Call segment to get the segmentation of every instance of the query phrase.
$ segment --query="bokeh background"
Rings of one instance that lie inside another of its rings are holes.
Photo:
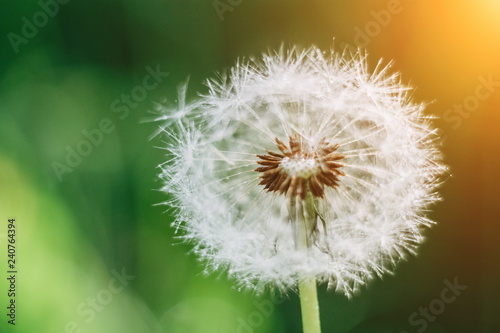
[[[442,132],[444,157],[452,172],[442,189],[444,200],[429,214],[439,223],[429,230],[417,256],[399,265],[395,274],[375,281],[351,300],[318,286],[323,332],[500,332],[500,290],[499,201],[500,189],[500,1],[496,0],[362,0],[342,1],[170,0],[0,1],[0,332],[215,332],[302,332],[298,296],[292,292],[285,299],[237,291],[224,275],[206,277],[188,245],[178,243],[169,224],[173,219],[164,206],[155,205],[167,199],[160,191],[157,165],[165,161],[162,138],[150,138],[160,124],[148,121],[157,116],[158,104],[176,104],[177,85],[189,78],[188,100],[207,90],[202,80],[232,65],[239,56],[252,57],[282,45],[317,46],[325,50],[360,47],[367,50],[372,69],[379,59],[394,60],[392,71],[402,71],[404,81],[415,87],[414,98],[429,102],[427,112],[437,117],[435,122]],[[7,218],[17,219],[17,314],[15,327],[7,323]],[[446,280],[467,286],[451,303],[438,307]],[[154,69],[161,72],[153,89],[143,89],[145,77]],[[417,312],[431,305],[436,311],[427,319]],[[71,151],[80,149],[86,156],[75,157]],[[81,142],[89,141],[85,133],[95,138],[92,145]],[[136,96],[126,102],[123,94]]]

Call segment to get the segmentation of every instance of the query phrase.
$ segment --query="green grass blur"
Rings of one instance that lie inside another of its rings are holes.
[[[415,332],[423,326],[410,324],[409,316],[440,296],[445,278],[468,286],[467,290],[426,326],[425,332],[497,332],[500,327],[498,316],[500,262],[498,213],[500,89],[497,84],[475,108],[453,111],[454,104],[463,104],[489,76],[500,83],[500,6],[493,0],[462,3],[400,0],[401,11],[384,20],[377,15],[393,1],[282,1],[176,0],[72,1],[49,8],[54,14],[44,24],[40,2],[0,1],[0,332],[108,332],[228,333],[237,332],[301,332],[300,310],[297,295],[290,293],[285,302],[271,305],[269,293],[259,296],[235,290],[225,275],[205,277],[202,264],[189,252],[190,245],[179,243],[169,225],[173,218],[160,203],[164,200],[156,166],[164,161],[163,139],[150,138],[159,125],[148,121],[156,115],[156,103],[176,104],[176,87],[189,77],[188,99],[205,90],[202,80],[229,66],[240,56],[258,56],[266,50],[294,44],[304,47],[314,44],[326,50],[333,45],[354,45],[361,40],[370,54],[371,68],[381,58],[395,60],[394,69],[403,73],[403,79],[417,87],[415,98],[430,102],[428,109],[446,138],[442,148],[453,175],[441,190],[445,200],[430,214],[439,223],[429,231],[417,257],[410,257],[398,267],[395,275],[376,280],[350,301],[320,285],[319,294],[323,332]],[[7,218],[16,218],[17,269],[16,326],[7,324]],[[144,78],[157,68],[169,76],[158,76],[155,87],[129,105],[120,99],[144,86]],[[24,27],[26,21],[41,20],[36,32]],[[12,33],[22,37],[24,28],[34,36],[12,42]],[[81,149],[87,156],[75,157],[71,151]],[[86,146],[87,134],[97,143]],[[60,168],[68,159],[75,167]],[[117,279],[124,271],[127,278]]]

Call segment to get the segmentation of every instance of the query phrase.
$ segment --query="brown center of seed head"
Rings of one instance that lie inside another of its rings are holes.
[[[334,188],[338,186],[339,176],[345,175],[339,168],[343,166],[338,161],[345,157],[337,152],[338,144],[331,144],[324,138],[319,141],[316,146],[312,146],[302,137],[297,134],[289,137],[289,148],[280,140],[276,138],[277,147],[281,153],[277,153],[272,151],[267,151],[268,155],[256,155],[260,159],[256,162],[262,166],[254,170],[263,174],[258,177],[262,179],[259,185],[264,185],[267,192],[275,192],[293,197],[299,196],[303,201],[309,189],[315,197],[323,198],[324,194],[325,185]]]

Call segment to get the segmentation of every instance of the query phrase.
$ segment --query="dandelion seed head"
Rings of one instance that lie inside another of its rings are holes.
[[[269,284],[284,289],[295,287],[301,275],[311,275],[349,297],[374,277],[391,273],[398,262],[415,252],[422,241],[425,228],[434,224],[425,215],[429,207],[441,198],[436,191],[446,170],[437,147],[437,136],[429,118],[423,114],[424,105],[410,100],[411,90],[400,82],[399,74],[392,74],[380,63],[372,74],[367,71],[366,55],[359,53],[351,56],[322,52],[314,47],[307,50],[282,50],[263,56],[263,60],[239,61],[228,73],[207,81],[209,92],[192,103],[181,101],[178,107],[168,109],[160,119],[166,123],[163,130],[167,138],[167,160],[162,166],[163,190],[173,198],[168,204],[177,211],[174,226],[185,241],[193,244],[195,253],[206,263],[208,271],[224,270],[236,280],[239,287],[261,290]],[[309,246],[305,249],[297,247],[295,222],[291,208],[308,200],[314,203]]]

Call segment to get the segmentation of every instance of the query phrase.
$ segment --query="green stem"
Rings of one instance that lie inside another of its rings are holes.
[[[314,276],[303,276],[299,282],[299,289],[303,328],[303,333],[321,333],[319,307],[317,297],[317,291],[316,280]],[[317,220],[316,210],[312,193],[309,190],[304,201],[298,199],[299,203],[294,217],[296,223],[297,233],[297,248],[308,251],[312,244],[312,232],[315,227]],[[295,202],[291,203],[291,208],[296,208]],[[293,202],[298,198],[292,198]]]
[[[303,278],[299,283],[299,287],[301,310],[302,314],[303,330],[304,333],[321,333],[319,311],[319,307],[317,297],[316,281],[314,277],[310,277],[308,278]]]

